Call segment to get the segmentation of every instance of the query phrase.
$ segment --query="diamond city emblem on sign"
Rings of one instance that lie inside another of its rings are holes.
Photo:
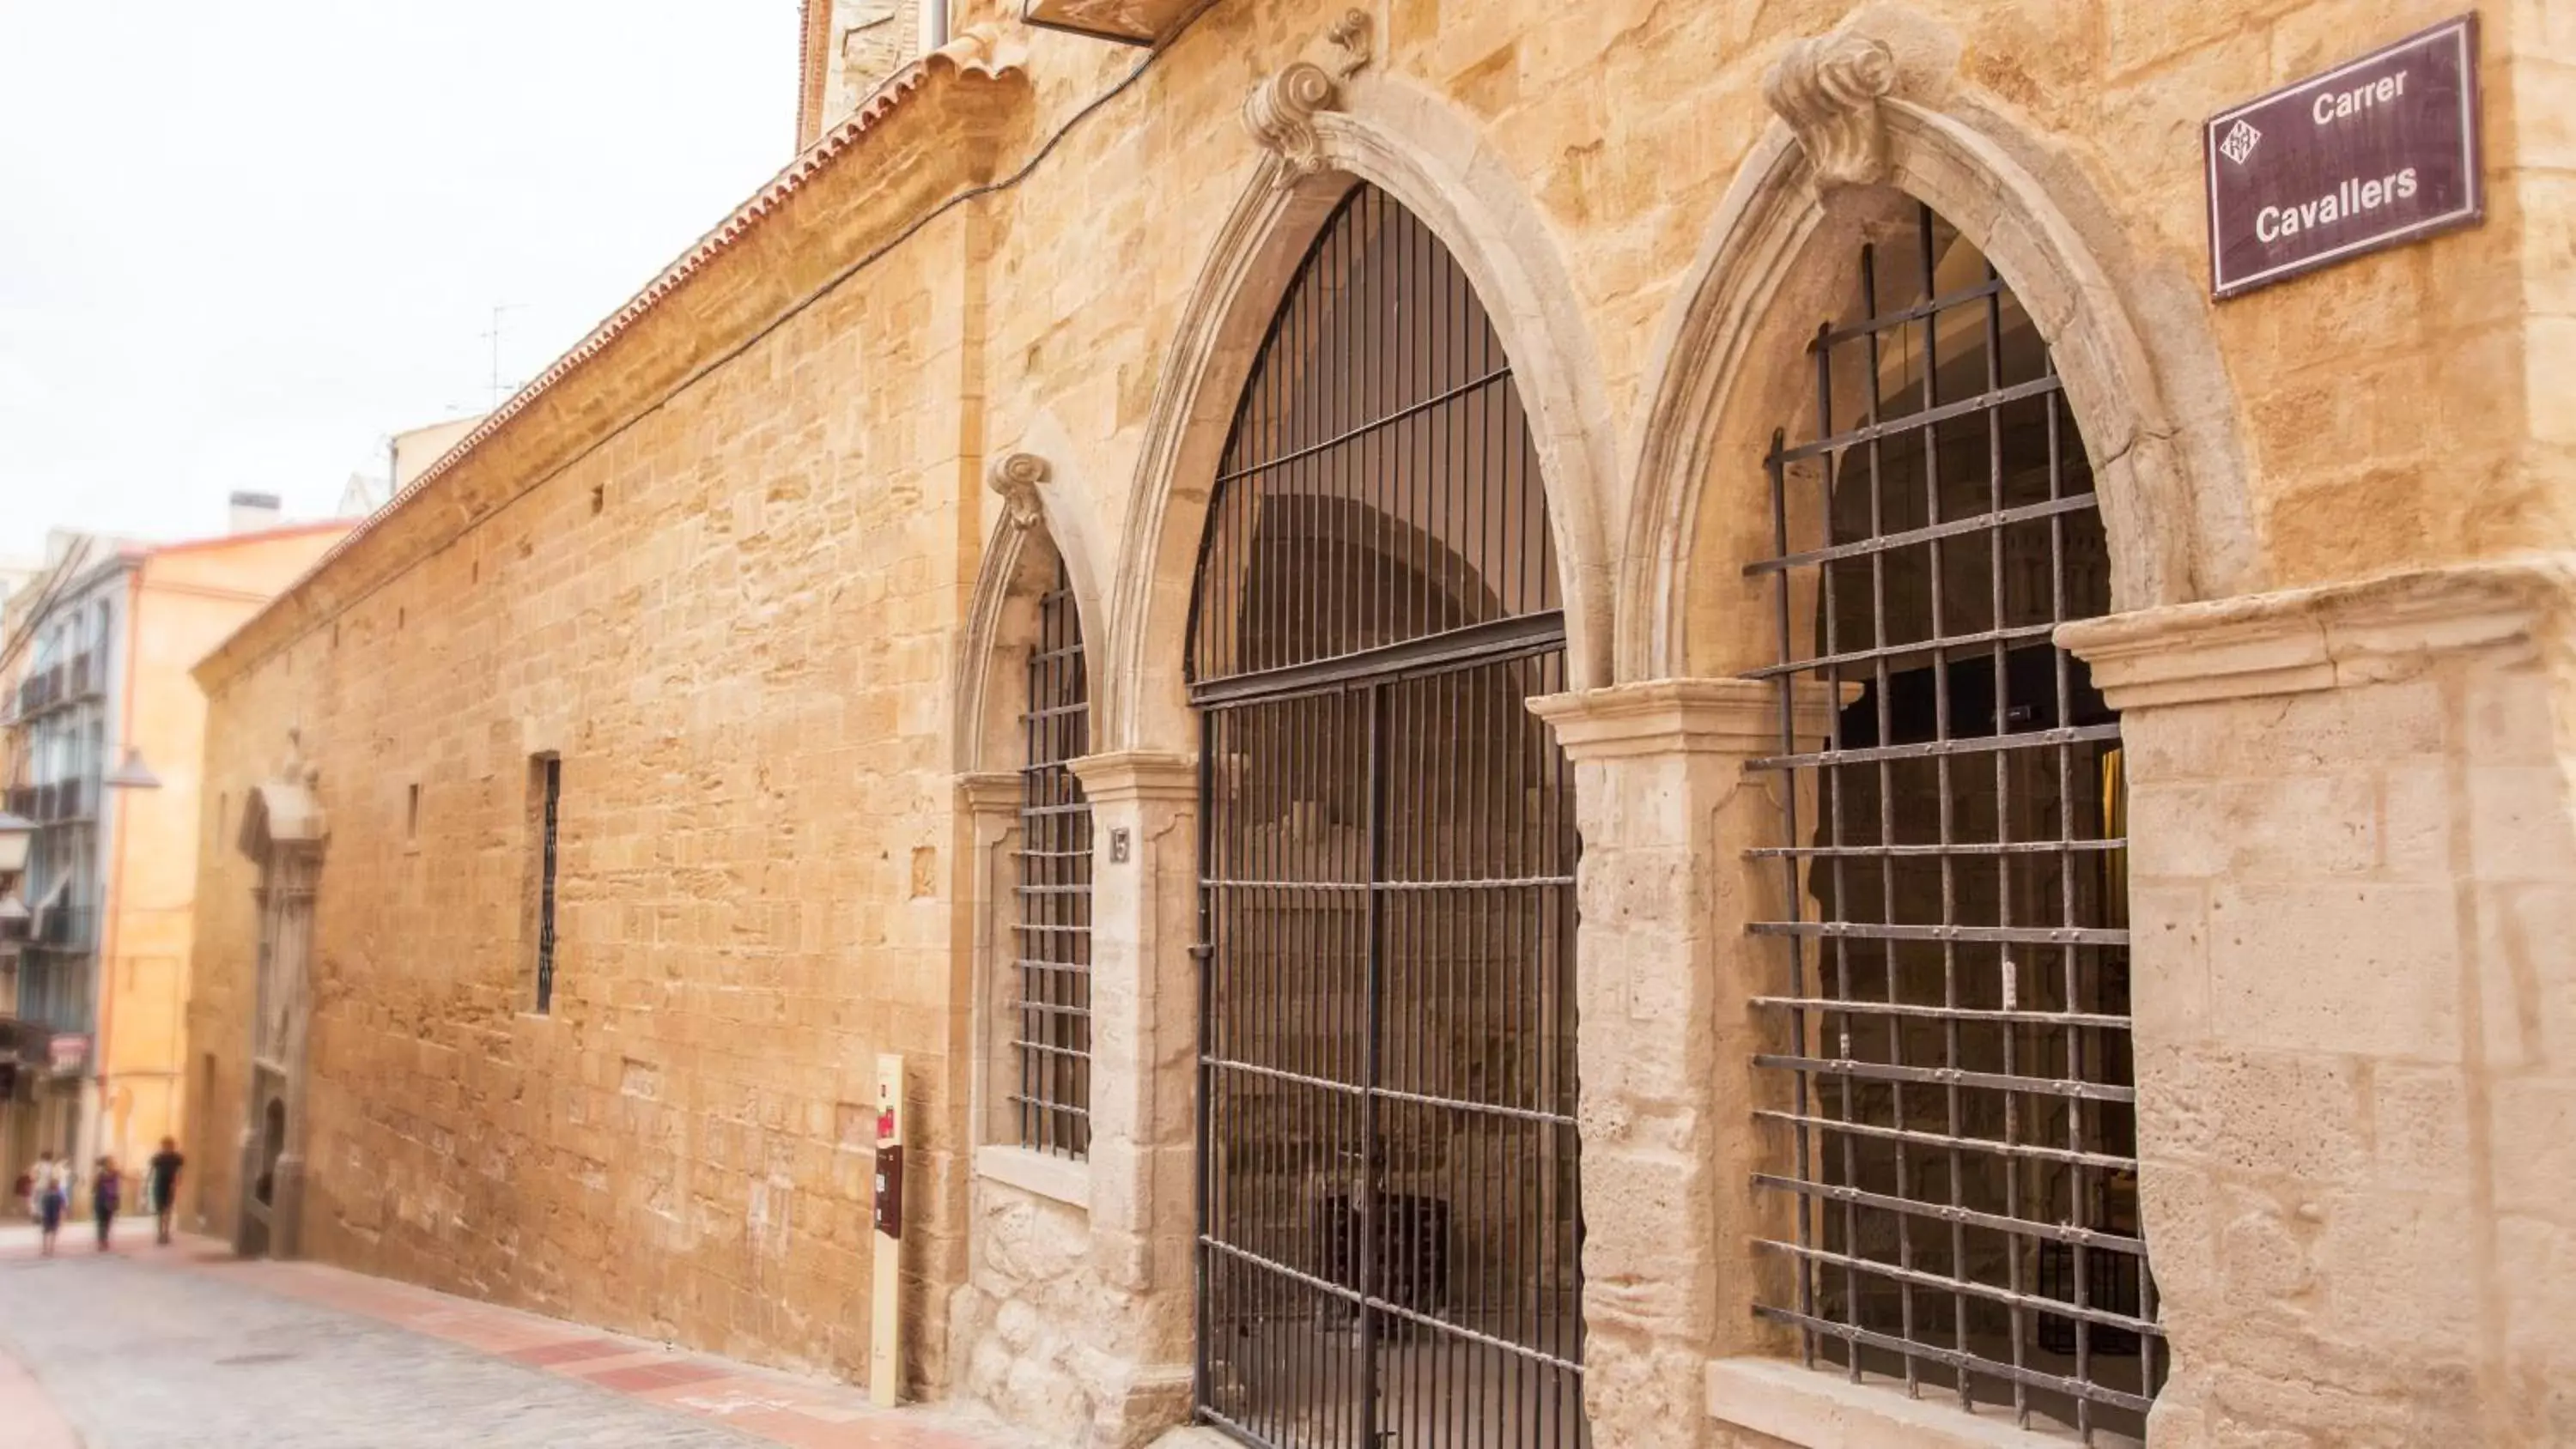
[[[2230,161],[2240,166],[2249,158],[2261,137],[2261,132],[2240,118],[2219,147]]]

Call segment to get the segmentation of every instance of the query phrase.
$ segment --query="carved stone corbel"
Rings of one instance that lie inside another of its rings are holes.
[[[1344,57],[1334,69],[1340,79],[1349,80],[1369,64],[1374,56],[1374,20],[1366,10],[1354,7],[1346,10],[1340,19],[1327,31],[1327,39]]]
[[[1023,27],[1002,28],[989,23],[969,26],[957,32],[949,42],[923,57],[925,65],[934,61],[944,63],[960,74],[998,80],[1024,72],[1027,63]]]
[[[1024,529],[1036,526],[1042,515],[1036,489],[1051,476],[1051,467],[1043,458],[1024,452],[1013,452],[998,459],[988,470],[988,485],[1005,500],[1005,519],[1009,526]]]
[[[1894,89],[1898,72],[1895,56],[1886,42],[1858,35],[1841,34],[1794,41],[1765,76],[1764,93],[1769,104],[1790,125],[1811,162],[1819,187],[1874,184],[1886,178],[1886,138],[1879,102]]]
[[[1340,85],[1332,75],[1311,61],[1295,62],[1257,86],[1245,102],[1243,120],[1255,140],[1284,163],[1283,180],[1296,180],[1323,169],[1324,159],[1313,119],[1318,112],[1341,106]]]

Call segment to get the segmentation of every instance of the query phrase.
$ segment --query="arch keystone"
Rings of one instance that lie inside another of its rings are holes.
[[[1888,177],[1886,130],[1879,102],[1894,91],[1899,73],[1894,53],[1884,41],[1847,33],[1795,41],[1765,75],[1764,92],[1767,103],[1788,123],[1808,157],[1819,186],[1877,184]]]

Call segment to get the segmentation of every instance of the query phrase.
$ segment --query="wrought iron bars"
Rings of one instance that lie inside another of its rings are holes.
[[[1088,752],[1088,705],[1083,640],[1070,580],[1060,559],[1055,584],[1039,601],[1039,636],[1028,661],[1018,865],[1015,961],[1019,989],[1015,1044],[1019,1070],[1017,1089],[1010,1094],[1022,1147],[1079,1159],[1089,1146],[1092,844],[1091,809],[1068,763]]]
[[[1572,778],[1565,759],[1524,701],[1563,688],[1562,648],[1549,644],[1515,656],[1211,708],[1204,715],[1211,784],[1202,889],[1209,942],[1203,1044],[1203,1417],[1254,1443],[1287,1449],[1583,1445],[1575,1050]]]
[[[540,762],[542,793],[540,875],[538,895],[537,954],[535,981],[535,1011],[540,1014],[550,1013],[555,973],[559,824],[561,785],[561,757],[547,754]]]
[[[2166,1368],[2137,1211],[2118,725],[2080,663],[2050,643],[2055,626],[2108,608],[2107,557],[2087,463],[2042,339],[1990,264],[1926,208],[1890,257],[1873,244],[1860,257],[1861,321],[1821,328],[1812,346],[1816,436],[1771,449],[1776,554],[1747,571],[1774,580],[1779,662],[1754,674],[1781,687],[1781,752],[1759,764],[1784,776],[1785,844],[1754,852],[1782,863],[1787,916],[1752,927],[1783,944],[1787,985],[1757,999],[1773,1044],[1754,1058],[1777,1090],[1757,1113],[1781,1131],[1781,1162],[1756,1180],[1773,1195],[1773,1229],[1759,1241],[1786,1269],[1757,1311],[1797,1331],[1807,1361],[1900,1380],[2075,1428],[2136,1434]],[[1793,691],[1822,689],[1838,708],[1821,749],[1795,736]]]
[[[1284,301],[1240,403],[1199,558],[1188,671],[1203,723],[1199,1417],[1239,1438],[1278,1449],[1584,1445],[1574,1041],[1571,775],[1526,698],[1563,688],[1563,623],[1540,473],[1503,347],[1461,270],[1421,223],[1373,188],[1357,187],[1325,226]]]
[[[1237,679],[1248,689],[1293,687],[1315,677],[1366,672],[1396,662],[1375,652],[1479,628],[1506,635],[1519,623],[1561,637],[1558,572],[1534,444],[1501,341],[1462,269],[1422,222],[1372,186],[1355,187],[1317,239],[1283,301],[1239,404],[1202,545],[1190,633],[1188,676],[1194,685]]]

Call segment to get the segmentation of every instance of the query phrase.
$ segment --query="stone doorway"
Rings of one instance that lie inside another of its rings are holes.
[[[1194,593],[1188,676],[1202,728],[1199,1418],[1246,1442],[1286,1449],[1589,1444],[1583,1410],[1575,1055],[1573,783],[1564,755],[1525,702],[1565,688],[1564,619],[1540,470],[1504,350],[1467,279],[1427,227],[1378,190],[1360,185],[1345,198],[1309,251],[1247,385],[1217,482]]]

